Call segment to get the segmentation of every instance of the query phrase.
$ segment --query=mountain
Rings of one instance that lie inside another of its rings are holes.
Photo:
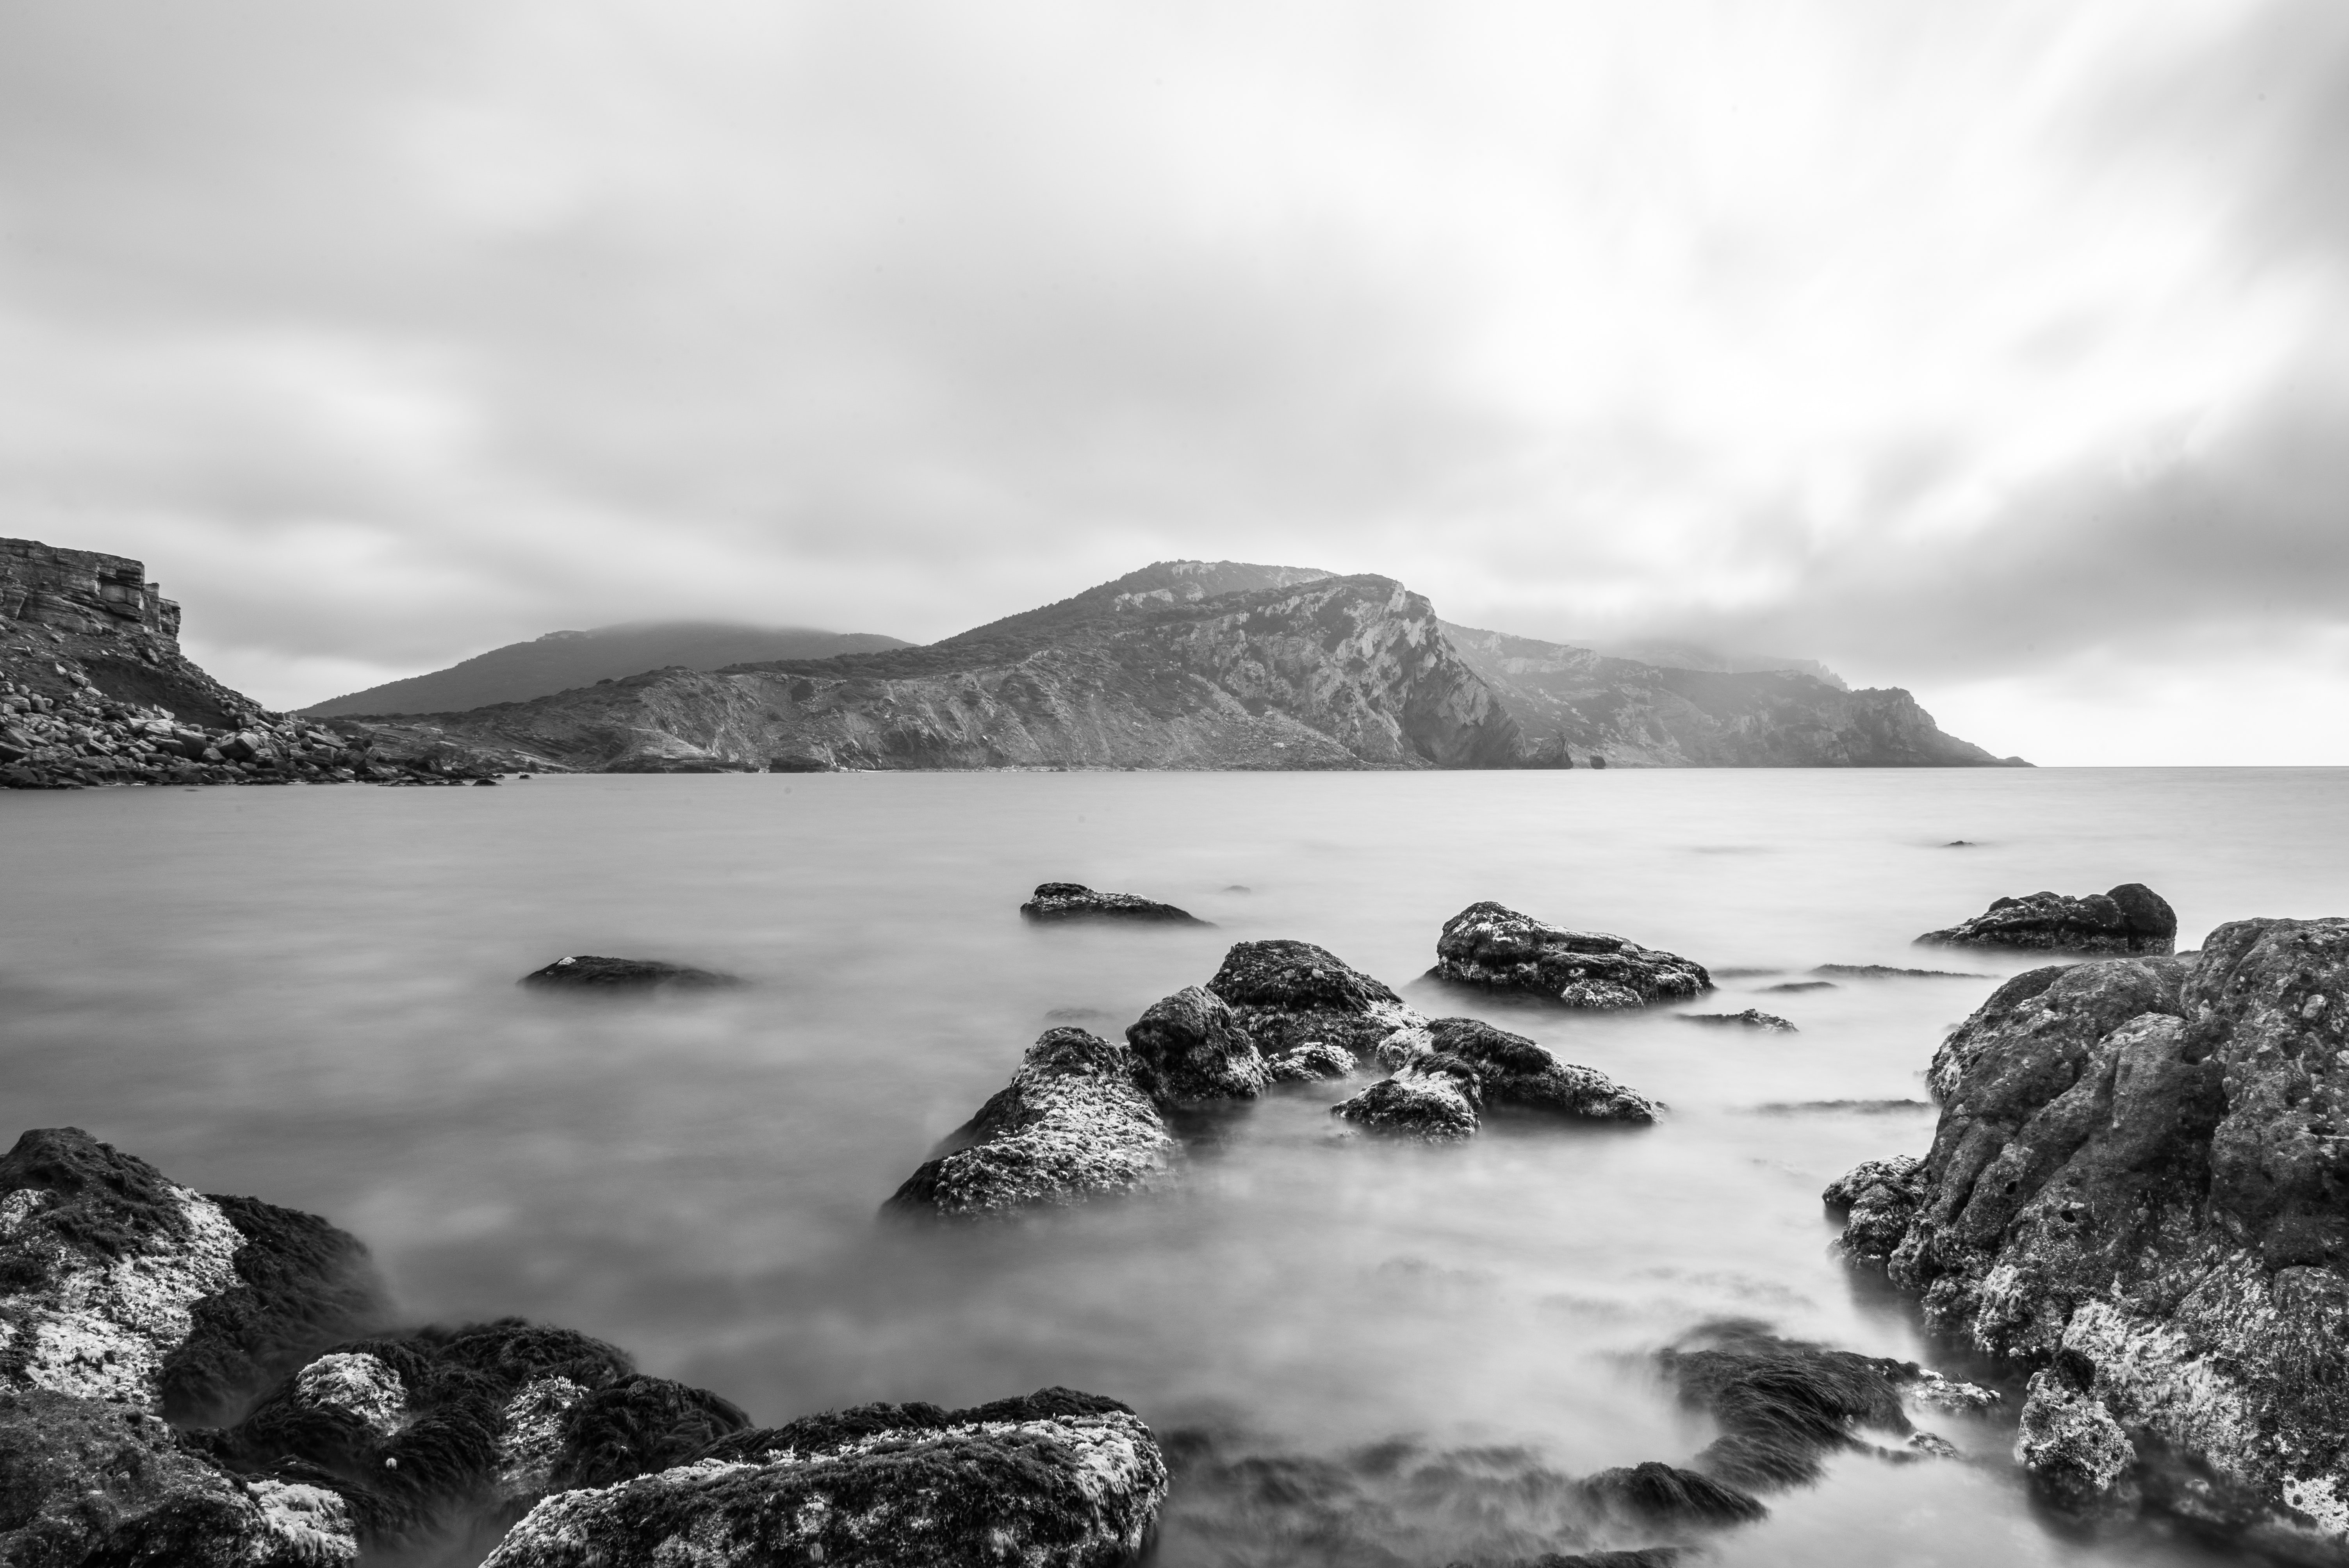
[[[316,717],[450,712],[532,698],[667,665],[709,670],[738,663],[793,659],[820,659],[843,654],[907,646],[902,640],[874,634],[841,634],[804,628],[760,626],[716,622],[630,623],[583,631],[555,631],[528,642],[506,645],[439,671],[392,682],[313,705],[300,711]]]
[[[1772,767],[2024,766],[1942,733],[1908,692],[1896,687],[1850,691],[1796,667],[1733,671],[1677,668],[1609,656],[1593,650],[1446,624],[1441,628],[1462,660],[1481,677],[1526,738],[1528,757],[1599,754],[1609,763],[1667,767]]]
[[[1627,642],[1579,641],[1563,645],[1587,649],[1616,658],[1655,666],[1721,673],[1792,671],[1807,675],[1838,689],[1849,689],[1843,678],[1819,661],[1782,655],[1725,653],[1701,645],[1670,640],[1643,639]]]
[[[431,717],[430,722],[371,727],[388,745],[491,745],[575,768],[626,771],[755,769],[1056,767],[1226,769],[1480,768],[1517,765],[1524,750],[1515,720],[1445,640],[1430,602],[1390,579],[1226,562],[1161,562],[1072,597],[924,646],[855,653],[819,661],[760,661],[708,672],[671,667],[523,702]]]

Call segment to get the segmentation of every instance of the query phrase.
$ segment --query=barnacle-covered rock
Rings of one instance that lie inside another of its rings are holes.
[[[1364,1130],[1436,1142],[1459,1141],[1472,1137],[1477,1130],[1480,1101],[1477,1072],[1472,1064],[1432,1051],[1413,1057],[1390,1077],[1372,1085],[1332,1109],[1331,1114]]]
[[[1231,1006],[1237,1021],[1268,1057],[1314,1042],[1349,1051],[1359,1062],[1396,1030],[1423,1024],[1424,1016],[1404,1005],[1391,988],[1312,944],[1289,939],[1239,943],[1231,948],[1207,988]]]
[[[1425,1047],[1473,1066],[1484,1106],[1570,1119],[1646,1124],[1656,1120],[1656,1104],[1593,1068],[1563,1061],[1537,1042],[1469,1017],[1434,1019],[1424,1030]],[[1415,1042],[1421,1032],[1413,1031],[1397,1037],[1398,1042]]]
[[[2178,924],[2172,906],[2143,883],[2126,883],[2101,894],[2070,897],[2043,891],[2020,898],[2000,897],[1983,913],[1951,928],[1927,933],[1915,940],[1924,944],[1990,946],[2095,954],[2168,954],[2173,951]]]
[[[1486,901],[1473,904],[1445,923],[1437,944],[1436,976],[1448,981],[1537,995],[1577,1008],[1622,1009],[1692,997],[1713,989],[1710,975],[1702,965],[1666,952],[1650,949],[1612,934],[1570,931]]]
[[[1073,882],[1048,882],[1037,886],[1030,900],[1019,905],[1021,916],[1032,922],[1104,920],[1135,923],[1203,925],[1211,924],[1173,905],[1126,893],[1102,892]]]
[[[1188,1108],[1226,1100],[1254,1099],[1272,1081],[1263,1057],[1226,1002],[1211,991],[1191,985],[1153,1005],[1125,1033],[1135,1061],[1135,1083],[1162,1108]]]

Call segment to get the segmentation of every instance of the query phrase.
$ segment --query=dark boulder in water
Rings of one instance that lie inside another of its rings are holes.
[[[1240,1025],[1268,1057],[1315,1041],[1341,1048],[1359,1058],[1371,1052],[1396,1029],[1424,1024],[1423,1016],[1406,1006],[1386,985],[1353,968],[1319,946],[1300,941],[1271,940],[1240,943],[1231,947],[1207,988],[1228,1003]]]
[[[1926,933],[1915,940],[1923,944],[1991,946],[2095,954],[2169,954],[2174,949],[2178,923],[2173,910],[2161,897],[2141,883],[2127,883],[2103,893],[2074,898],[2043,891],[2020,898],[1999,898],[1982,913],[1950,928]]]
[[[700,988],[730,986],[741,984],[736,976],[665,962],[587,955],[565,956],[523,977],[520,984],[535,987],[636,989],[657,987]]]
[[[1535,1041],[1470,1017],[1436,1018],[1423,1029],[1400,1032],[1381,1047],[1381,1058],[1400,1068],[1422,1050],[1430,1050],[1474,1068],[1482,1105],[1566,1118],[1644,1124],[1656,1120],[1656,1104],[1593,1068],[1563,1061]]]
[[[1135,1083],[1137,1062],[1131,1049],[1073,1026],[1049,1029],[1030,1047],[1014,1077],[949,1140],[953,1148],[919,1167],[885,1205],[895,1212],[961,1218],[999,1216],[1032,1209],[1070,1206],[1099,1196],[1161,1190],[1174,1181],[1183,1157],[1153,1101]]]
[[[2158,1501],[2163,1472],[2182,1460],[2204,1476],[2191,1507],[2341,1543],[2349,1532],[2349,1238],[2339,1154],[2349,1103],[2349,920],[2269,920],[2220,925],[2194,959],[2116,959],[2032,973],[2002,985],[1936,1055],[1931,1080],[1944,1109],[1920,1174],[1921,1198],[1889,1263],[1892,1282],[1917,1292],[1935,1326],[2032,1372],[2018,1455],[2055,1500],[2080,1509]]]
[[[869,1405],[729,1437],[707,1447],[694,1462],[599,1489],[566,1491],[539,1503],[502,1542],[483,1568],[589,1568],[688,1560],[703,1568],[755,1568],[773,1563],[821,1563],[828,1568],[877,1568],[918,1563],[942,1568],[994,1568],[1009,1562],[1042,1568],[1108,1568],[1129,1562],[1145,1546],[1167,1491],[1167,1470],[1154,1436],[1131,1409],[1115,1401],[1058,1387],[962,1411],[925,1405]]]
[[[1713,988],[1710,976],[1702,965],[1669,953],[1649,949],[1612,934],[1569,931],[1487,901],[1473,904],[1445,923],[1437,945],[1436,977],[1455,983],[1534,995],[1578,1008],[1622,1009],[1695,996]]]
[[[1628,1514],[1640,1521],[1721,1526],[1764,1518],[1769,1511],[1758,1499],[1710,1476],[1651,1460],[1633,1467],[1611,1469],[1586,1478],[1581,1484],[1586,1493],[1604,1510]]]
[[[1331,1114],[1366,1130],[1435,1142],[1459,1141],[1473,1137],[1478,1127],[1478,1110],[1481,1101],[1476,1068],[1466,1062],[1429,1050],[1412,1057],[1392,1076],[1332,1108]]]
[[[1079,883],[1049,882],[1037,886],[1030,900],[1019,906],[1022,916],[1032,922],[1102,919],[1131,922],[1203,925],[1211,924],[1173,905],[1124,893],[1101,892]]]
[[[1241,1027],[1229,1005],[1211,991],[1192,985],[1153,1005],[1125,1033],[1134,1057],[1134,1082],[1163,1109],[1191,1108],[1226,1100],[1254,1099],[1272,1081],[1268,1068],[1254,1041]]]
[[[1690,1023],[1720,1026],[1733,1026],[1773,1032],[1796,1032],[1796,1026],[1783,1017],[1754,1007],[1740,1012],[1723,1014],[1683,1014],[1679,1016]]]

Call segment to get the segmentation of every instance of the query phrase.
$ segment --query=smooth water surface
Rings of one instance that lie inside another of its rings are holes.
[[[1815,1102],[1923,1100],[1921,1073],[1940,1036],[2025,961],[1909,947],[1909,939],[2011,893],[2149,882],[2178,908],[2183,946],[2228,918],[2345,913],[2349,772],[2209,769],[1268,775],[1076,773],[545,778],[492,789],[124,789],[0,799],[0,1129],[79,1124],[190,1184],[319,1211],[365,1239],[416,1321],[525,1315],[626,1346],[647,1369],[718,1388],[765,1423],[864,1399],[974,1402],[1058,1383],[1111,1395],[1285,1483],[1178,1491],[1159,1548],[1161,1563],[1428,1562],[1565,1549],[1555,1476],[1693,1453],[1710,1435],[1651,1378],[1642,1355],[1706,1319],[1739,1315],[1868,1352],[1937,1358],[1905,1305],[1832,1257],[1818,1189],[1861,1159],[1926,1148],[1932,1112]],[[1230,941],[1276,935],[1317,941],[1433,1014],[1475,1012],[1671,1103],[1662,1125],[1640,1131],[1493,1124],[1472,1146],[1430,1150],[1333,1137],[1327,1107],[1360,1084],[1290,1091],[1236,1114],[1201,1148],[1185,1195],[972,1231],[877,1223],[876,1206],[997,1087],[1055,1012],[1113,1036],[1155,997],[1209,977]],[[2078,1541],[2043,1524],[2011,1471],[2011,1420],[1931,1422],[1980,1462],[1893,1465],[1856,1455],[1713,1547],[1725,1564],[2192,1563],[2189,1548],[2144,1539]],[[1443,920],[1478,898],[1686,954],[1728,975],[1701,1012],[1764,1006],[1800,1024],[1791,1037],[1700,1027],[1670,1014],[1576,1017],[1476,1001],[1420,983]],[[737,972],[757,984],[723,997],[587,1002],[519,990],[519,975],[574,953],[669,958]],[[1209,931],[1030,929],[1015,906],[1045,879],[1167,898],[1216,923]],[[1770,993],[1826,961],[1978,970],[1980,978],[1868,981]],[[1316,1466],[1401,1438],[1415,1458],[1332,1472]]]

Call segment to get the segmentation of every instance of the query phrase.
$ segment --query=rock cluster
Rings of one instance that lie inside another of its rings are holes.
[[[374,765],[331,732],[303,721],[251,714],[232,728],[210,728],[180,721],[166,708],[118,702],[81,681],[70,696],[53,697],[35,694],[15,681],[0,681],[0,784],[22,789],[110,783],[274,783],[349,781]]]
[[[1487,901],[1473,904],[1445,923],[1437,944],[1435,976],[1450,982],[1538,995],[1577,1008],[1619,1009],[1693,997],[1713,988],[1705,967],[1670,953],[1648,949],[1612,934],[1568,931]]]
[[[2126,883],[2103,893],[2073,898],[2044,891],[2018,898],[1999,898],[1982,913],[1952,927],[1925,934],[1915,940],[1923,944],[2011,947],[2029,950],[2101,954],[2169,954],[2174,949],[2178,918],[2168,903],[2143,883]]]
[[[1174,906],[1126,893],[1099,892],[1080,883],[1049,882],[1039,885],[1029,902],[1020,904],[1020,914],[1030,921],[1103,920],[1200,925],[1210,924]]]
[[[1165,1465],[1148,1427],[1118,1402],[1060,1388],[958,1412],[924,1405],[861,1407],[755,1431],[742,1411],[710,1391],[637,1373],[621,1350],[574,1332],[517,1321],[354,1337],[384,1310],[358,1243],[321,1220],[247,1199],[204,1198],[74,1129],[28,1132],[0,1162],[0,1562],[36,1568],[167,1563],[177,1568],[326,1568],[364,1560],[479,1558],[516,1565],[684,1561],[735,1568],[787,1556],[837,1564],[1034,1563],[1090,1568],[1127,1562],[1144,1543],[1165,1492]]]
[[[1999,989],[1936,1056],[1930,1080],[1944,1110],[1922,1165],[1866,1167],[1829,1191],[1851,1204],[1850,1252],[1888,1257],[1891,1280],[1920,1294],[1930,1319],[2032,1374],[2018,1454],[2054,1497],[2082,1509],[2140,1501],[2252,1528],[2349,1541],[2349,1229],[2342,1151],[2349,1129],[2349,920],[2239,921],[2214,930],[2199,956],[2100,961],[2020,975]]]
[[[1333,1114],[1367,1129],[1445,1142],[1473,1136],[1480,1125],[1480,1112],[1488,1108],[1572,1119],[1645,1125],[1656,1120],[1657,1105],[1592,1068],[1562,1061],[1536,1042],[1475,1019],[1444,1017],[1421,1027],[1399,1031],[1380,1047],[1381,1057],[1395,1069],[1392,1076],[1333,1109]]]

